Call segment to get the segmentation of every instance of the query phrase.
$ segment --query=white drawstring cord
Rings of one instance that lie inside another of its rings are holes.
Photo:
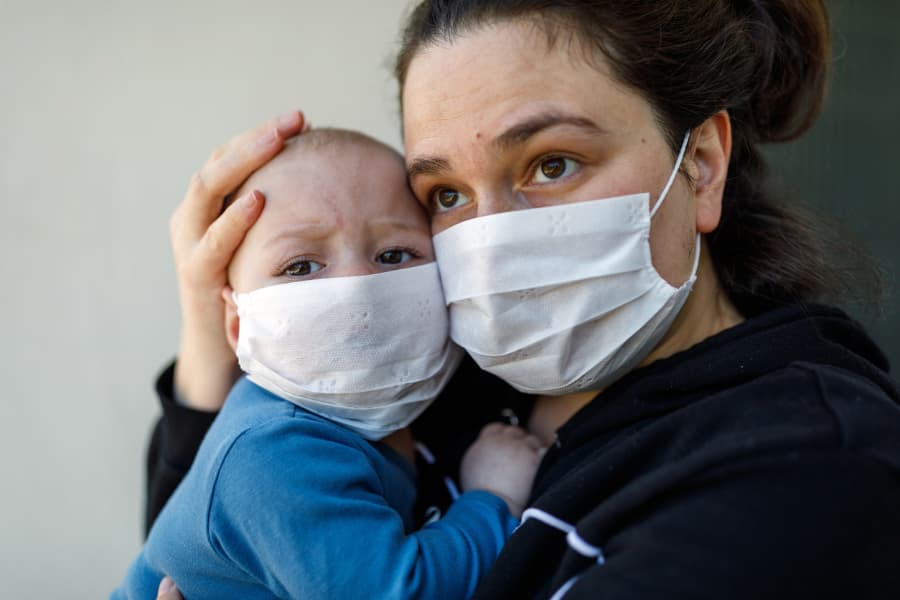
[[[543,510],[531,507],[523,512],[519,528],[530,519],[536,520],[565,533],[567,545],[578,554],[595,560],[598,565],[602,565],[606,562],[602,549],[587,542],[578,534],[574,525],[570,524]],[[577,575],[567,581],[552,595],[550,600],[561,600],[571,589],[581,576]]]
[[[567,544],[576,552],[588,558],[595,559],[598,564],[604,564],[605,560],[602,549],[589,543],[578,534],[574,525],[568,523],[545,511],[533,507],[525,510],[522,515],[520,526],[530,519],[534,519],[565,533]]]
[[[580,577],[580,575],[571,578],[556,591],[550,599],[551,600],[561,600],[570,590],[578,580]]]
[[[521,524],[532,518],[548,525],[567,534],[575,530],[574,526],[558,518],[551,514],[536,508],[528,508],[522,513]]]

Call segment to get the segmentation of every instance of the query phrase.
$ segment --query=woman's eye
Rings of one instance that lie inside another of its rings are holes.
[[[381,253],[377,256],[376,261],[381,264],[392,265],[396,265],[406,263],[414,257],[412,253],[408,251],[399,249],[392,249]]]
[[[533,177],[533,183],[544,183],[558,179],[573,174],[577,169],[579,165],[575,160],[568,158],[558,157],[554,157],[543,160],[539,163]]]
[[[456,190],[449,188],[442,188],[435,190],[432,194],[431,203],[437,212],[444,212],[468,204],[472,201],[465,195]]]
[[[283,274],[292,277],[300,277],[309,275],[323,268],[323,264],[308,260],[299,260],[289,265],[284,269]]]

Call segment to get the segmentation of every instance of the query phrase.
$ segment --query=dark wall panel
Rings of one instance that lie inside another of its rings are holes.
[[[853,306],[850,311],[863,321],[890,358],[895,373],[900,370],[900,308],[898,298],[900,267],[900,0],[833,0],[826,2],[831,12],[834,41],[834,58],[830,93],[825,112],[815,128],[803,138],[789,145],[771,147],[767,151],[777,187],[788,196],[835,218],[876,257],[887,275],[888,291],[885,297],[883,317]]]

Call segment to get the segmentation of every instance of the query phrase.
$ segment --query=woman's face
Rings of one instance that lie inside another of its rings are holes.
[[[478,29],[460,36],[450,43],[424,47],[410,63],[403,95],[405,144],[411,187],[431,215],[434,234],[466,219],[513,210],[647,192],[655,205],[676,160],[649,105],[640,95],[613,80],[602,61],[586,62],[578,45],[561,38],[551,47],[543,33],[529,24],[509,23]],[[651,248],[655,267],[668,282],[678,286],[690,276],[697,224],[693,193],[684,175],[679,177],[652,223]],[[692,164],[689,158],[684,165],[691,172]]]

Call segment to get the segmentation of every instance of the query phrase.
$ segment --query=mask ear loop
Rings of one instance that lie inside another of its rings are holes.
[[[685,135],[678,155],[676,159],[675,166],[656,204],[650,212],[650,219],[652,219],[666,198],[676,178],[687,149],[690,138],[691,131],[689,130]],[[696,278],[699,262],[701,246],[701,237],[699,232],[696,237],[694,259],[691,274],[688,279],[688,283]]]
[[[690,129],[685,135],[678,155],[675,164],[675,166],[656,204],[650,212],[650,219],[652,219],[665,200],[676,178],[687,149],[691,133]]]

